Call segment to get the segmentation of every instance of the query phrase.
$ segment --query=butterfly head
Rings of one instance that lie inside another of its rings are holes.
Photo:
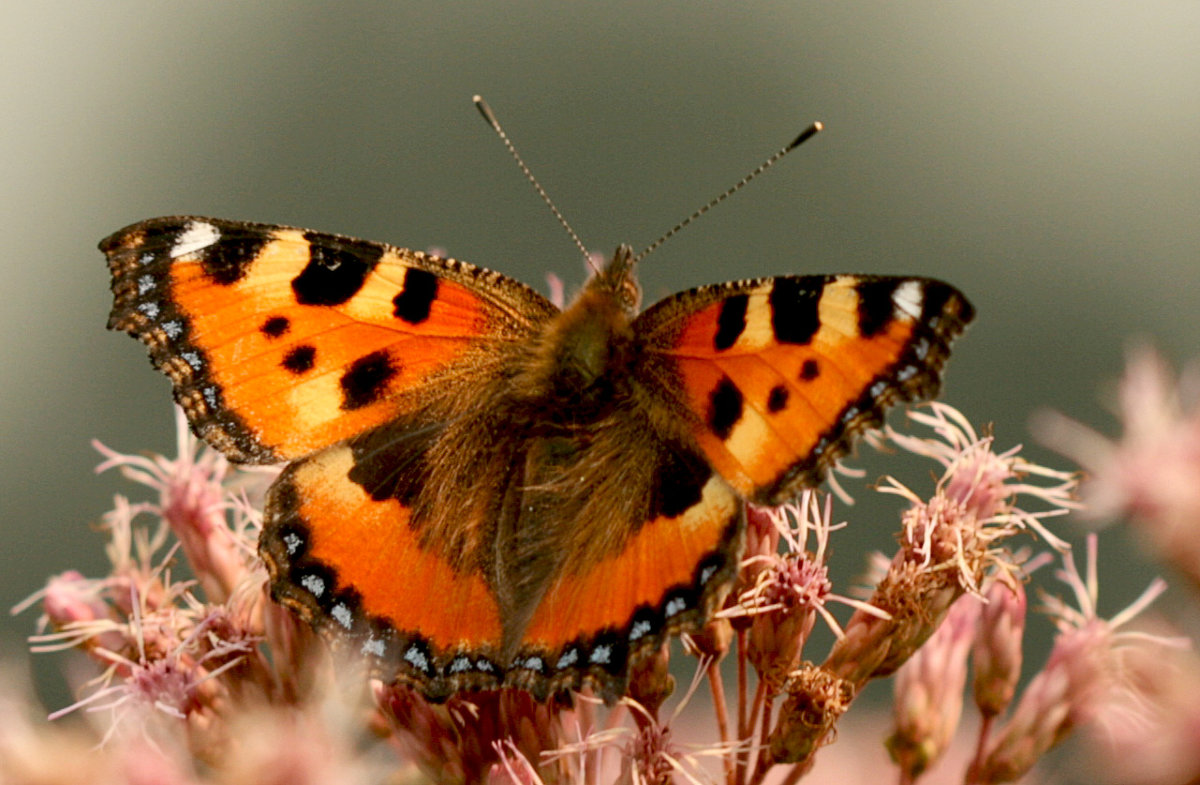
[[[605,290],[610,293],[626,313],[631,316],[636,314],[640,308],[642,295],[641,288],[636,279],[634,269],[636,260],[633,250],[630,246],[622,244],[616,250],[611,260],[589,281],[589,288]]]

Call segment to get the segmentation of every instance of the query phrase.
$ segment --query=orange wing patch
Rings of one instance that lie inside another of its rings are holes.
[[[115,301],[109,325],[134,334],[150,345],[152,358],[175,382],[175,394],[199,434],[236,460],[266,462],[300,457],[390,420],[440,392],[430,382],[486,372],[502,355],[495,346],[528,338],[537,323],[557,312],[545,299],[511,279],[459,262],[358,240],[288,228],[193,218],[167,218],[144,222],[120,231],[101,243],[112,269]]]
[[[714,474],[704,486],[700,501],[675,517],[661,516],[642,525],[617,554],[593,563],[585,571],[561,576],[542,601],[524,635],[522,647],[514,661],[512,683],[545,694],[566,686],[590,683],[612,700],[619,696],[628,661],[682,629],[698,627],[723,600],[736,569],[741,547],[742,504],[725,482]]]
[[[911,400],[935,392],[950,341],[971,317],[970,306],[950,286],[926,279],[855,276],[816,276],[767,279],[696,290],[665,301],[642,316],[653,349],[661,354],[678,378],[675,403],[691,413],[692,433],[711,463],[743,497],[766,503],[779,503],[804,486],[819,483],[825,469],[845,451],[852,436],[881,421],[883,408],[898,400]]]
[[[260,442],[282,458],[300,456],[392,419],[400,412],[400,393],[420,390],[438,370],[462,361],[465,353],[490,330],[478,299],[457,283],[440,282],[393,251],[386,252],[358,291],[341,307],[299,307],[291,291],[275,284],[289,269],[279,266],[306,248],[302,239],[283,236],[265,247],[243,280],[224,288],[211,287],[200,263],[176,264],[172,271],[172,298],[207,351],[209,379],[222,390],[225,405],[241,415]],[[421,320],[396,317],[393,301],[415,293]],[[421,329],[426,322],[437,330]]]
[[[657,606],[671,587],[692,585],[696,565],[708,554],[719,549],[729,525],[739,517],[739,501],[724,481],[714,475],[705,486],[701,501],[675,518],[660,517],[641,526],[623,547],[620,553],[594,563],[585,573],[563,576],[539,608],[525,634],[526,644],[553,650],[559,649],[581,634],[594,630],[625,627],[639,606]]]
[[[410,511],[395,499],[375,500],[350,477],[355,461],[350,446],[340,446],[291,465],[272,489],[260,548],[270,572],[273,596],[322,628],[335,643],[352,648],[376,661],[375,669],[391,681],[398,678],[420,686],[432,696],[447,695],[458,689],[499,687],[504,675],[499,654],[501,623],[496,601],[480,574],[456,570],[421,545],[410,523]]]

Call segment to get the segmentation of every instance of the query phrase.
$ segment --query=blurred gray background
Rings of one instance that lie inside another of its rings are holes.
[[[573,288],[583,277],[575,250],[469,104],[482,92],[586,244],[608,254],[619,241],[642,247],[818,118],[828,129],[776,169],[650,257],[640,272],[649,300],[698,283],[777,273],[838,272],[910,273],[947,278],[970,296],[979,314],[952,361],[945,395],[978,422],[994,421],[1002,443],[1030,442],[1028,417],[1049,406],[1113,429],[1102,405],[1132,337],[1148,337],[1176,362],[1200,353],[1200,2],[903,2],[896,3],[702,2],[128,2],[4,3],[0,10],[2,309],[0,484],[0,606],[7,608],[67,567],[103,575],[102,539],[91,527],[118,492],[142,495],[114,474],[95,476],[92,437],[122,451],[173,449],[169,388],[134,341],[103,329],[111,299],[98,239],[150,215],[190,213],[299,225],[419,248],[434,246],[539,286],[552,270]],[[1104,538],[1107,612],[1124,605],[1150,578],[1118,532]],[[6,659],[18,660],[37,613],[0,621]],[[893,504],[880,522],[860,510],[847,513],[876,548],[889,546]],[[849,536],[834,543],[848,569],[862,562],[861,547]],[[49,703],[62,705],[61,677],[38,678]]]

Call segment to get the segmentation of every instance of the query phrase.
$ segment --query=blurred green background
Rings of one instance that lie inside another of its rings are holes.
[[[0,606],[9,607],[65,568],[103,575],[102,538],[90,528],[118,493],[141,493],[114,475],[93,476],[92,437],[122,451],[173,449],[169,388],[134,341],[103,329],[111,299],[97,240],[128,223],[158,214],[189,213],[293,224],[420,248],[432,245],[539,286],[553,270],[572,288],[583,278],[575,250],[469,104],[474,92],[486,96],[531,165],[589,247],[609,253],[619,241],[642,247],[818,118],[828,129],[786,162],[651,256],[641,270],[648,301],[690,285],[776,273],[841,272],[910,273],[947,278],[969,295],[980,314],[951,362],[946,397],[979,422],[994,421],[1003,445],[1027,441],[1030,413],[1049,406],[1112,429],[1103,406],[1131,338],[1148,337],[1176,362],[1198,353],[1200,294],[1200,4],[1189,1],[897,3],[705,2],[107,2],[5,3],[0,10],[2,283],[0,526],[3,530]],[[1118,532],[1103,540],[1109,612],[1131,600],[1150,577]],[[37,613],[0,621],[7,657],[18,658]],[[876,547],[887,547],[895,515],[876,523],[851,513]],[[839,557],[853,567],[863,559],[854,539],[835,539]],[[62,705],[61,677],[38,678],[49,703]]]

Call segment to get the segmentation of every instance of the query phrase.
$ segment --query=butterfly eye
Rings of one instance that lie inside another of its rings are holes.
[[[621,293],[621,298],[623,303],[630,311],[637,312],[640,308],[642,296],[641,288],[635,278],[631,275],[624,280]]]

